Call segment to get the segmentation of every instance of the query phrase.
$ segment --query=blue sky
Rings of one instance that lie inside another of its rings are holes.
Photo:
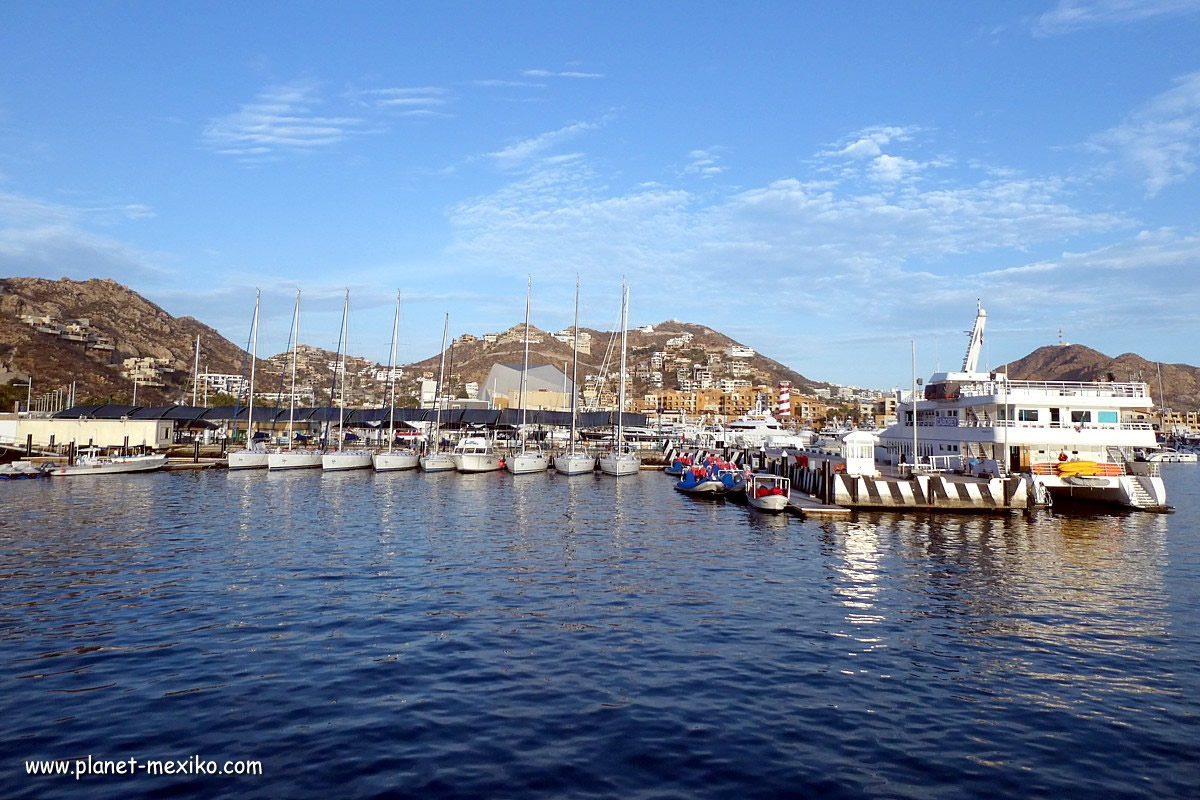
[[[303,290],[302,341],[331,348],[337,340],[342,291],[351,289],[350,351],[386,362],[395,289],[404,292],[401,360],[424,358],[439,349],[441,314],[450,312],[452,335],[502,329],[522,320],[526,273],[533,276],[533,324],[553,330],[570,324],[575,274],[583,274],[583,324],[608,329],[617,319],[622,275],[630,280],[633,325],[675,318],[714,326],[814,379],[881,387],[907,385],[912,337],[922,374],[960,362],[977,297],[990,312],[985,358],[994,366],[1063,337],[1114,355],[1131,351],[1165,362],[1200,363],[1200,174],[1200,4],[1192,0],[1047,0],[1009,3],[677,2],[633,3],[9,3],[0,26],[0,275],[108,277],[129,285],[176,315],[192,314],[237,343],[246,340],[255,286],[264,292],[260,355],[284,349],[295,288]]]

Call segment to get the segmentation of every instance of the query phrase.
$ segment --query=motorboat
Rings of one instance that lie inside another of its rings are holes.
[[[696,466],[685,471],[682,476],[675,484],[675,489],[685,494],[715,496],[724,495],[727,490],[725,484],[716,474],[701,466]]]
[[[755,449],[767,447],[782,449],[788,448],[801,449],[810,443],[812,437],[790,432],[767,411],[745,415],[728,423],[727,432],[732,438],[734,446],[744,449]]]
[[[1011,380],[1006,372],[978,370],[987,315],[979,304],[961,371],[934,373],[918,396],[914,374],[914,390],[907,398],[898,391],[897,422],[879,435],[879,448],[892,463],[991,475],[1030,473],[1036,491],[1046,490],[1050,495],[1149,510],[1166,510],[1166,491],[1157,463],[1136,460],[1132,454],[1138,449],[1153,451],[1156,446],[1154,429],[1147,423],[1133,420],[1135,414],[1148,414],[1155,406],[1145,382]],[[1096,463],[1101,474],[1076,474],[1059,468],[1066,462]]]
[[[500,456],[495,452],[493,444],[489,439],[481,436],[467,436],[460,440],[451,452],[454,466],[459,472],[470,473],[476,473],[494,471],[504,468],[504,463]]]
[[[790,496],[790,480],[786,477],[768,474],[751,474],[746,482],[744,490],[745,498],[750,506],[759,510],[774,513],[784,511],[787,507]]]
[[[1154,463],[1196,463],[1200,458],[1195,452],[1174,450],[1173,448],[1158,448],[1160,449],[1145,452],[1144,456],[1146,461]]]
[[[67,477],[74,476],[142,472],[157,470],[165,466],[168,458],[165,454],[154,454],[123,456],[103,456],[97,449],[82,450],[74,465],[58,466],[48,473],[53,477]]]
[[[19,460],[14,462],[0,465],[0,479],[21,479],[45,477],[54,466],[39,464],[24,460]]]

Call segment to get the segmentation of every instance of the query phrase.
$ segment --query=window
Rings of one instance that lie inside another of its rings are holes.
[[[1039,413],[1037,409],[1018,409],[1018,421],[1035,422],[1039,420]]]
[[[1091,422],[1091,411],[1072,411],[1071,414],[1072,423],[1077,424]]]
[[[1097,414],[1097,422],[1104,424],[1116,424],[1119,420],[1117,411],[1099,411]]]

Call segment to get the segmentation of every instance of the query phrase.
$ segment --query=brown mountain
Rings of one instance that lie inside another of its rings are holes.
[[[130,289],[110,280],[96,279],[84,281],[10,278],[0,279],[0,371],[34,376],[34,394],[75,383],[78,400],[128,402],[132,394],[132,381],[121,373],[125,358],[154,358],[161,367],[161,386],[141,385],[138,391],[139,404],[178,401],[190,384],[196,335],[201,337],[201,362],[212,373],[241,373],[244,351],[211,328],[188,316],[176,318]]]
[[[678,370],[693,364],[707,367],[714,381],[733,376],[733,361],[745,362],[736,377],[773,386],[780,380],[789,380],[802,393],[827,384],[814,381],[759,353],[744,358],[730,359],[725,352],[728,347],[743,346],[731,338],[706,326],[672,320],[652,326],[652,332],[633,330],[628,332],[627,372],[633,395],[652,390],[649,373],[662,372],[663,389],[679,388]],[[518,324],[499,334],[496,342],[489,342],[470,336],[457,338],[447,356],[447,383],[453,393],[468,382],[482,383],[494,363],[521,365],[524,354],[524,324]],[[619,332],[580,328],[581,341],[585,332],[591,337],[590,352],[580,352],[579,378],[581,385],[587,375],[599,373],[608,351],[607,373],[615,377],[619,368]],[[550,364],[571,374],[572,346],[556,339],[551,334],[531,326],[530,365]],[[436,375],[441,354],[436,354],[405,367],[407,373]],[[665,353],[662,367],[650,366],[653,353]],[[667,344],[690,334],[691,340],[685,343]],[[710,354],[720,360],[710,363]]]
[[[1179,410],[1200,408],[1200,368],[1184,364],[1161,364],[1147,360],[1136,354],[1128,353],[1113,358],[1090,348],[1079,345],[1054,345],[1041,348],[1010,365],[1013,379],[1080,381],[1114,380],[1119,381],[1143,381],[1147,383],[1156,405]]]

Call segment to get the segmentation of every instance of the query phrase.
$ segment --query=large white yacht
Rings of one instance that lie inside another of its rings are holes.
[[[739,448],[752,449],[767,447],[776,448],[803,448],[811,444],[812,434],[797,434],[788,430],[772,415],[764,411],[755,413],[747,414],[729,423],[727,427],[728,434],[732,436],[733,444]]]
[[[897,423],[880,434],[880,445],[896,461],[988,474],[1031,473],[1035,484],[1055,495],[1153,510],[1166,509],[1166,492],[1156,464],[1134,460],[1134,450],[1156,446],[1151,425],[1129,419],[1135,411],[1148,411],[1154,406],[1145,382],[1011,381],[1005,372],[979,372],[978,367],[987,312],[979,306],[961,372],[934,373],[924,388],[923,396],[897,403]]]

